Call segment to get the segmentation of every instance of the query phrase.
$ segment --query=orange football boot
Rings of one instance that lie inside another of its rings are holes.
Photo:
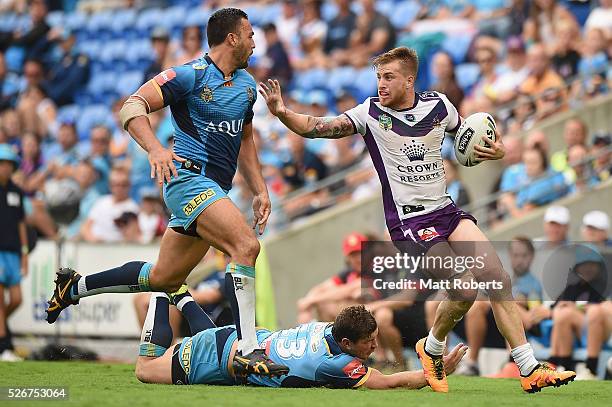
[[[443,357],[442,355],[438,356],[430,356],[425,350],[425,344],[426,338],[422,338],[416,343],[415,350],[421,362],[426,380],[429,386],[436,392],[448,393],[448,383],[444,366]]]

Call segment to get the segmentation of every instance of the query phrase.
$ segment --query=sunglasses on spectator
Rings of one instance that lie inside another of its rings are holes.
[[[112,187],[120,187],[125,188],[130,187],[130,183],[128,182],[111,182],[110,185]]]

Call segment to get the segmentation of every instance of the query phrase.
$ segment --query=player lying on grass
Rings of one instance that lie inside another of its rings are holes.
[[[387,375],[366,366],[364,362],[376,348],[378,331],[375,319],[362,305],[348,307],[342,310],[333,323],[316,322],[301,325],[292,329],[276,331],[257,329],[258,342],[272,361],[286,365],[290,368],[290,374],[277,377],[265,377],[260,375],[236,376],[231,363],[237,348],[237,334],[234,326],[216,328],[188,293],[172,296],[153,292],[143,328],[139,355],[136,365],[136,375],[139,380],[146,383],[175,384],[203,384],[232,385],[247,384],[270,387],[312,387],[357,388],[363,386],[374,389],[386,389],[400,387],[418,389],[428,385],[423,371],[408,371]],[[168,318],[170,302],[180,305],[183,314],[188,321],[192,334],[171,348],[172,333]],[[459,344],[444,358],[446,374],[452,373],[467,350],[467,346]],[[163,355],[159,357],[153,356],[164,350]]]

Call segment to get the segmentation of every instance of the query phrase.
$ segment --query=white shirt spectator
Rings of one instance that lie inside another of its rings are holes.
[[[592,10],[587,19],[585,24],[585,28],[588,29],[598,28],[608,32],[608,34],[612,33],[612,6],[606,8],[602,7],[599,7]]]
[[[137,204],[131,198],[120,202],[115,202],[112,195],[106,195],[101,197],[96,201],[89,214],[88,219],[92,221],[91,230],[93,235],[102,242],[117,242],[122,241],[122,234],[113,221],[118,218],[125,212],[131,212],[138,213],[139,209]]]

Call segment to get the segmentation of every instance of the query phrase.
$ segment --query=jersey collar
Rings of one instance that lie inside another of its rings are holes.
[[[229,78],[226,79],[225,73],[220,69],[214,61],[210,58],[209,54],[205,54],[204,58],[207,63],[214,66],[219,72],[223,78],[225,80],[229,80],[233,79],[234,76],[236,71],[232,71],[229,75]]]
[[[414,94],[415,95],[413,105],[410,107],[398,110],[390,109],[398,112],[403,112],[408,111],[413,109],[417,106],[419,99],[419,95],[416,91]]]
[[[331,328],[333,324],[329,324],[325,329],[325,334],[324,339],[326,342],[328,346],[328,348],[331,354],[336,355],[344,353],[337,342],[335,340],[331,332]]]

